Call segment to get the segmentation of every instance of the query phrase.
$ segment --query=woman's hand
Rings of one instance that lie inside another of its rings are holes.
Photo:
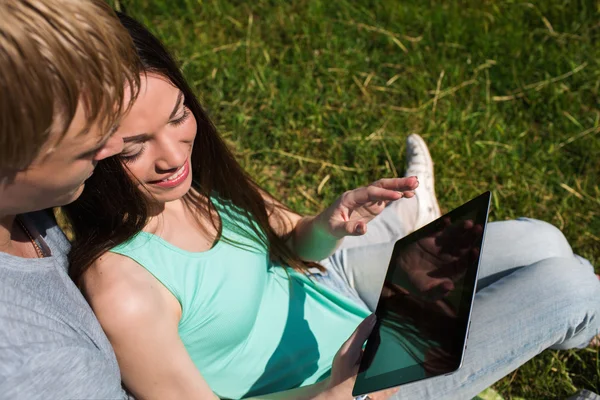
[[[414,197],[414,190],[418,185],[417,177],[382,179],[367,186],[346,192],[332,205],[315,217],[305,217],[296,221],[288,241],[291,250],[301,259],[307,261],[320,261],[330,256],[340,244],[344,237],[350,235],[361,235],[366,233],[368,222],[381,213],[389,202],[405,197]]]
[[[366,186],[345,192],[337,201],[317,216],[319,220],[332,236],[339,239],[349,235],[356,236],[365,234],[367,230],[367,223],[380,214],[388,203],[403,197],[409,198],[414,196],[414,190],[419,186],[418,177],[381,179]]]
[[[363,352],[362,347],[376,323],[376,318],[373,313],[363,321],[356,329],[350,337],[341,347],[334,358],[328,389],[316,398],[331,399],[353,399],[352,392],[355,382]],[[387,399],[397,392],[399,388],[392,388],[369,394],[369,398],[375,400],[383,400]]]

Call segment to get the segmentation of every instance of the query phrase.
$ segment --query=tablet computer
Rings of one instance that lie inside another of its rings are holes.
[[[472,306],[475,293],[480,257],[488,215],[491,195],[489,191],[475,198],[396,242],[393,251],[376,309],[377,322],[366,343],[353,392],[354,397],[428,378],[452,373],[460,367],[466,347]]]

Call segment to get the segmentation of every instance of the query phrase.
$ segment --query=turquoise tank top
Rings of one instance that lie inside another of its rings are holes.
[[[357,326],[370,312],[346,297],[289,268],[284,268],[271,262],[266,250],[243,236],[232,221],[244,221],[233,205],[212,198],[222,222],[222,236],[248,246],[236,246],[220,238],[209,251],[196,253],[185,251],[150,233],[140,232],[129,241],[110,250],[131,258],[153,274],[175,297],[181,305],[182,315],[178,328],[179,334],[192,360],[214,392],[220,397],[233,399],[277,392],[314,383],[328,377],[336,352]]]

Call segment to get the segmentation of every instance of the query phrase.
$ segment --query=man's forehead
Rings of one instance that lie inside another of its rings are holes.
[[[132,87],[129,85],[125,85],[122,102],[113,104],[104,103],[100,109],[93,109],[92,100],[88,97],[89,93],[84,90],[81,94],[77,107],[77,111],[73,118],[70,128],[75,130],[80,129],[74,134],[84,137],[93,135],[95,137],[89,140],[96,140],[96,144],[100,144],[108,139],[117,129],[123,117],[132,107],[139,94],[140,86]]]
[[[117,126],[114,118],[110,120],[105,120],[87,121],[85,111],[78,107],[77,111],[65,133],[61,135],[51,135],[46,147],[46,151],[41,152],[46,156],[62,149],[73,152],[84,153],[93,151],[101,148],[110,138]]]

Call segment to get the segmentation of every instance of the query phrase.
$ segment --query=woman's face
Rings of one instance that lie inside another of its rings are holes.
[[[154,201],[164,203],[178,199],[185,195],[191,187],[192,178],[190,158],[197,129],[196,121],[192,113],[184,104],[183,93],[165,77],[150,73],[141,77],[141,92],[127,115],[122,119],[115,135],[123,139],[124,149],[120,156],[140,189]]]

